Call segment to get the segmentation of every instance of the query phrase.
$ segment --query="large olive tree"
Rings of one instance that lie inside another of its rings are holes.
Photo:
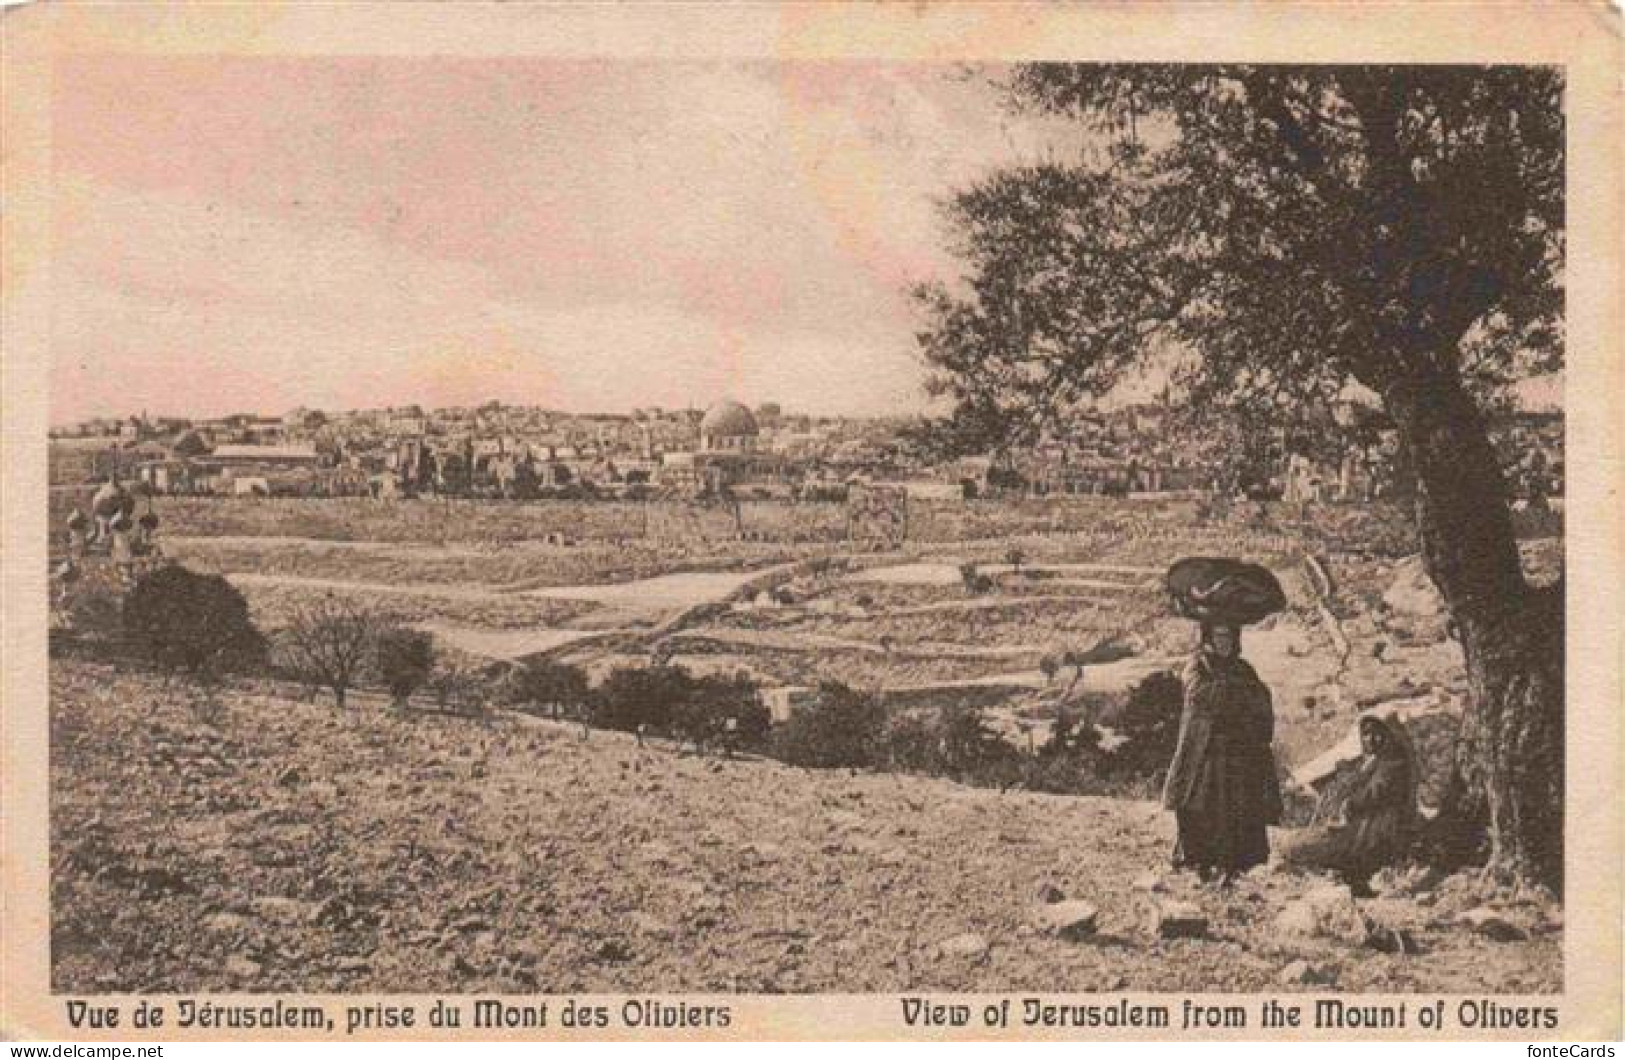
[[[954,194],[948,209],[965,275],[917,291],[929,319],[920,341],[938,387],[953,400],[959,437],[988,440],[1029,432],[1151,361],[1173,372],[1177,391],[1192,405],[1282,410],[1326,404],[1353,381],[1376,393],[1398,430],[1415,483],[1415,515],[1425,564],[1460,629],[1472,697],[1460,747],[1455,820],[1471,814],[1487,825],[1492,867],[1503,875],[1562,886],[1563,613],[1561,588],[1536,589],[1522,575],[1503,477],[1486,433],[1485,403],[1517,377],[1561,366],[1564,127],[1562,75],[1550,68],[1407,66],[1317,67],[1033,64],[1015,68],[1001,84],[1012,110],[1077,130],[1075,152],[996,173]]]

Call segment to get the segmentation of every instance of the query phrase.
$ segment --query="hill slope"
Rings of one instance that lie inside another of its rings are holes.
[[[1540,992],[1561,987],[1561,931],[1527,907],[1504,912],[1534,931],[1530,940],[1498,943],[1448,922],[1472,901],[1460,880],[1421,895],[1366,902],[1366,913],[1411,930],[1424,953],[1386,956],[1338,938],[1292,936],[1281,927],[1316,881],[1263,872],[1224,894],[1172,880],[1172,895],[1200,903],[1212,923],[1209,940],[1156,941],[1145,928],[1138,878],[1165,865],[1172,824],[1149,802],[994,793],[921,778],[802,771],[771,762],[720,762],[637,745],[628,737],[505,715],[486,723],[300,703],[262,694],[227,693],[220,716],[205,722],[188,689],[78,661],[52,662],[53,985],[58,991],[577,991],[856,992],[905,990],[1254,990],[1275,986],[1284,966],[1304,958],[1345,990]],[[1099,906],[1099,934],[1080,943],[1049,936],[1026,926],[1044,883]]]

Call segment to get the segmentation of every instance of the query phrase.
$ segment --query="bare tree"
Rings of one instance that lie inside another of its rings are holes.
[[[369,608],[328,594],[315,603],[296,608],[284,632],[286,660],[293,670],[309,685],[329,688],[333,692],[337,707],[344,708],[348,690],[353,687],[369,657],[381,625],[377,615]]]

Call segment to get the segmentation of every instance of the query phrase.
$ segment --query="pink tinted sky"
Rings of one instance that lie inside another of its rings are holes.
[[[243,410],[469,404],[493,398],[583,411],[706,404],[723,394],[814,411],[872,413],[923,408],[907,284],[951,270],[933,200],[991,167],[1042,149],[1039,131],[1007,127],[986,85],[939,66],[838,63],[796,65],[371,58],[273,60],[97,56],[60,65],[55,82],[52,420],[132,412],[204,415]]]

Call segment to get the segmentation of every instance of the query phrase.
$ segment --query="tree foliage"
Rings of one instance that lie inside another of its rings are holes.
[[[1031,65],[1020,66],[1002,87],[1014,109],[1075,119],[1092,144],[1076,161],[1049,161],[1000,171],[954,195],[948,209],[965,273],[960,284],[928,284],[915,292],[930,320],[921,340],[938,389],[953,398],[965,434],[983,438],[1034,432],[1083,399],[1101,396],[1152,357],[1169,367],[1191,405],[1215,402],[1260,416],[1331,403],[1353,379],[1384,395],[1444,372],[1488,393],[1523,373],[1562,365],[1563,131],[1561,72],[1548,68]]]
[[[711,674],[698,677],[692,682],[687,699],[676,712],[675,727],[679,734],[701,746],[720,740],[732,747],[745,747],[757,745],[766,737],[771,723],[770,711],[760,702],[756,683],[743,671],[729,675]]]
[[[1112,768],[1125,775],[1152,777],[1157,776],[1167,769],[1177,743],[1184,693],[1183,682],[1174,673],[1163,671],[1147,675],[1130,690],[1113,725],[1122,741],[1111,754]]]
[[[433,635],[429,632],[401,627],[390,627],[380,631],[375,640],[375,668],[397,705],[404,706],[411,695],[425,684],[434,668],[435,654]]]
[[[886,717],[884,707],[874,698],[838,682],[826,681],[819,685],[811,702],[799,706],[773,734],[774,755],[789,764],[819,768],[868,767],[880,762]]]
[[[169,669],[183,669],[200,676],[214,676],[225,670],[246,668],[263,661],[266,643],[250,619],[247,603],[242,594],[220,576],[200,574],[177,565],[165,565],[141,577],[131,589],[122,606],[123,625],[129,643],[151,662]]]
[[[589,701],[590,688],[586,673],[579,667],[549,659],[535,659],[517,668],[511,676],[509,690],[512,701],[524,709],[547,712],[555,717],[573,713]]]
[[[687,702],[692,694],[693,678],[684,667],[661,663],[648,666],[625,666],[614,669],[594,691],[593,719],[601,727],[635,732],[642,726],[658,732],[670,731],[677,713]]]

